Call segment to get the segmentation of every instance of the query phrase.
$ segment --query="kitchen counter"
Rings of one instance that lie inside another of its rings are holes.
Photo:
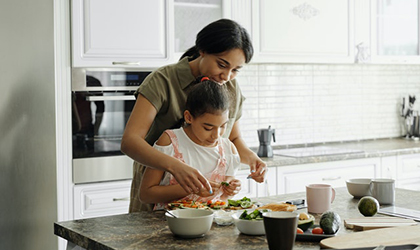
[[[153,249],[209,249],[268,249],[267,242],[265,236],[249,236],[241,234],[234,225],[226,226],[218,226],[214,222],[211,229],[203,238],[191,239],[183,239],[175,237],[170,231],[165,220],[164,212],[142,212],[104,217],[63,222],[54,223],[54,234],[69,241],[71,246],[77,245],[87,249],[96,250],[112,250]],[[346,188],[336,188],[336,198],[332,205],[332,210],[336,212],[340,215],[342,221],[340,229],[337,235],[348,234],[354,232],[345,228],[343,224],[344,219],[362,217],[357,208],[357,204],[358,200],[353,198],[348,192]],[[418,204],[420,204],[420,192],[401,189],[397,189],[395,205],[402,207],[413,209],[418,209]],[[254,200],[264,203],[290,200],[305,197],[305,193],[294,193],[290,194],[260,198]],[[315,242],[301,242],[297,241],[295,245],[294,249],[298,250],[309,249],[320,249],[319,243]],[[306,212],[306,209],[302,209],[297,212]],[[316,216],[316,223],[319,222],[319,216]]]
[[[325,154],[312,156],[298,157],[284,156],[276,155],[272,158],[261,158],[267,163],[268,167],[288,166],[291,165],[315,163],[355,159],[379,157],[394,156],[399,155],[420,153],[420,141],[409,140],[402,138],[390,138],[388,139],[365,140],[359,141],[353,141],[304,145],[296,145],[287,147],[273,146],[273,150],[298,149],[304,150],[310,148],[324,147],[326,148],[337,149],[330,154],[325,149]],[[256,152],[259,148],[251,148]],[[337,153],[340,149],[343,153]]]

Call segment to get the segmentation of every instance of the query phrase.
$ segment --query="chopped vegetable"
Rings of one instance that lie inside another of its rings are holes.
[[[248,213],[247,210],[244,210],[243,212],[240,216],[239,219],[250,220],[262,220],[263,218],[262,213],[269,211],[266,209],[259,210],[257,209],[250,213]]]
[[[304,234],[303,230],[299,228],[297,228],[297,234]]]
[[[220,183],[222,184],[221,185],[225,186],[229,186],[229,183],[224,181]]]
[[[316,228],[312,229],[312,234],[323,234],[324,233],[323,229],[319,227],[314,227]]]
[[[253,201],[252,203],[250,198],[245,197],[239,200],[232,200],[228,199],[228,202],[229,206],[238,207],[247,208],[252,206],[253,205]]]

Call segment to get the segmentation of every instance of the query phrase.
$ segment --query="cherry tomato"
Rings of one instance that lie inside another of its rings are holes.
[[[299,228],[297,228],[297,234],[304,234],[303,230]]]
[[[312,229],[312,234],[323,234],[324,233],[322,229],[323,228],[318,227],[314,227],[316,228]]]

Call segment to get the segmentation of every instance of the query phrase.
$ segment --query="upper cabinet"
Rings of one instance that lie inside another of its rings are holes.
[[[372,54],[372,63],[420,63],[419,38],[419,0],[407,0],[403,1],[393,0],[376,0],[371,2],[371,16],[372,30],[371,34]]]
[[[169,35],[173,25],[172,18],[172,7],[169,0],[72,0],[72,65],[75,67],[144,67],[151,68],[159,66],[170,61],[173,54],[171,45],[175,40]]]
[[[231,18],[245,27],[251,35],[255,51],[252,63],[420,63],[419,0],[313,0],[309,1],[293,0],[162,0],[72,0],[72,66],[77,67],[131,67],[154,68],[178,61],[182,54],[195,43],[196,34],[207,24],[221,18]]]
[[[325,63],[350,63],[354,62],[354,44],[353,40],[354,18],[354,5],[352,0],[313,0],[309,1],[291,0],[258,0],[252,1],[253,25],[253,38],[255,50],[255,57],[252,62],[283,62],[287,63],[294,62]]]
[[[174,47],[175,55],[175,59],[178,60],[182,54],[195,44],[196,36],[199,31],[208,24],[222,18],[230,18],[229,8],[230,6],[230,1],[222,0],[174,0],[174,20],[175,30],[174,34],[175,40]]]
[[[121,67],[154,68],[178,61],[183,52],[195,44],[196,34],[207,24],[224,17],[230,18],[230,0],[114,0],[72,0],[72,66],[77,67]]]

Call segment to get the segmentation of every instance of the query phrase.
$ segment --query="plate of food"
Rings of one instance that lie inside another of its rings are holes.
[[[323,239],[335,236],[336,235],[331,232],[337,232],[332,230],[332,225],[327,225],[332,223],[335,221],[327,221],[328,218],[325,218],[324,226],[323,228],[319,225],[315,225],[315,218],[313,215],[303,212],[299,214],[298,226],[297,230],[296,239],[298,241],[313,241],[318,242],[322,240]],[[331,233],[331,234],[324,232],[324,229]],[[332,217],[335,214],[331,214]],[[325,226],[329,226],[331,228],[329,228]]]
[[[192,200],[180,200],[169,203],[168,204],[168,208],[172,210],[177,209],[209,209],[209,208],[206,203],[201,202]]]
[[[252,199],[246,197],[242,197],[244,198],[236,200],[230,199],[228,199],[228,203],[226,208],[224,209],[233,210],[252,209],[257,207],[256,203],[250,200]]]
[[[297,210],[297,206],[292,204],[281,202],[277,202],[279,203],[272,203],[266,204],[262,206],[258,207],[258,209],[268,209],[272,211],[287,211],[292,212]]]
[[[325,234],[322,229],[319,225],[313,225],[304,231],[299,228],[296,230],[298,230],[296,236],[296,241],[307,241],[318,242],[322,240],[323,239],[336,236],[336,234]]]
[[[219,210],[227,207],[227,202],[219,200],[218,200],[203,202],[191,200],[179,200],[169,203],[168,202],[168,207],[170,210],[179,209],[208,209]]]

